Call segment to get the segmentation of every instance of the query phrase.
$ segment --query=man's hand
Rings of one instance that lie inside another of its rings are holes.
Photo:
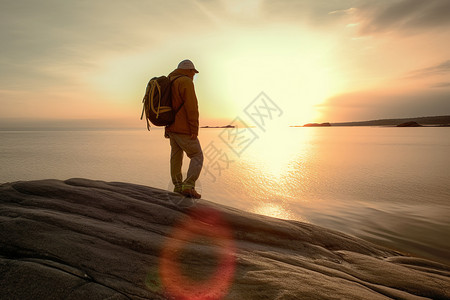
[[[197,137],[197,135],[195,134],[191,134],[191,138],[190,136],[191,140],[195,140]]]

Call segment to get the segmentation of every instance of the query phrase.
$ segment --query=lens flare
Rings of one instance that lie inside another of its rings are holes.
[[[235,246],[231,229],[216,209],[204,208],[195,208],[191,210],[188,217],[176,226],[164,245],[160,258],[160,264],[159,269],[161,281],[164,288],[169,294],[177,299],[201,300],[212,299],[222,299],[227,293],[232,282],[235,270]],[[193,280],[187,276],[182,271],[182,267],[179,261],[179,256],[183,249],[186,249],[188,245],[199,238],[208,240],[216,248],[214,252],[218,254],[216,268],[210,277],[201,281]]]

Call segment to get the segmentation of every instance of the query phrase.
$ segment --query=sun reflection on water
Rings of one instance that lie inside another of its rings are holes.
[[[259,214],[286,219],[293,219],[294,216],[288,207],[292,204],[301,201],[306,201],[306,199],[298,199],[299,193],[307,190],[310,183],[308,179],[310,170],[306,167],[309,160],[313,158],[312,143],[315,131],[310,128],[286,128],[280,129],[276,128],[266,132],[259,137],[244,154],[240,162],[243,166],[241,169],[242,174],[241,178],[245,178],[245,182],[241,182],[241,188],[251,198],[254,203],[254,212]]]
[[[259,206],[255,207],[252,211],[255,213],[272,217],[284,219],[293,219],[293,215],[287,210],[282,206],[274,203],[266,202],[267,203],[263,203]]]

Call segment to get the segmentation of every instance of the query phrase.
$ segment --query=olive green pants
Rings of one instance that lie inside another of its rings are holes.
[[[195,183],[199,177],[203,164],[203,153],[198,138],[193,139],[188,135],[169,132],[168,134],[170,139],[171,150],[170,163],[170,168],[172,181],[175,187],[175,191],[181,191],[182,189],[193,188],[195,187]],[[183,181],[182,166],[184,151],[190,160],[189,168],[188,169],[187,176]]]

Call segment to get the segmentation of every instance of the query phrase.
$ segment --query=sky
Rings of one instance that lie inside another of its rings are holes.
[[[276,0],[179,0],[87,0],[68,1],[52,0],[0,0],[0,119],[4,122],[39,120],[57,123],[63,121],[81,124],[92,124],[96,121],[123,126],[146,126],[140,120],[141,102],[148,80],[155,76],[166,75],[175,69],[181,60],[191,59],[199,71],[194,80],[199,104],[201,125],[225,125],[244,114],[244,110],[262,92],[283,111],[279,121],[283,125],[300,125],[310,122],[337,122],[450,114],[450,0]]]

